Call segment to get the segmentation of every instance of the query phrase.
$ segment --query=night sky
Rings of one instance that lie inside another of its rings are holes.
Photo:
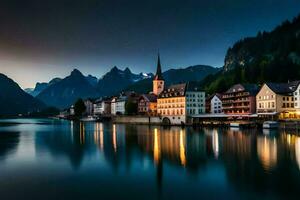
[[[85,74],[93,74],[99,78],[112,67],[116,65],[122,69],[129,67],[134,72],[155,72],[157,51],[160,51],[163,69],[185,67],[198,64],[203,64],[222,67],[226,50],[238,40],[244,37],[256,35],[259,30],[265,30],[269,31],[286,19],[291,19],[300,13],[300,0],[185,0],[181,1],[171,0],[101,0],[97,1],[93,0],[42,0],[19,1],[13,0],[1,0],[0,5],[0,72],[5,74],[12,78],[24,88],[34,86],[37,81],[48,81],[55,77],[65,77],[75,66]]]

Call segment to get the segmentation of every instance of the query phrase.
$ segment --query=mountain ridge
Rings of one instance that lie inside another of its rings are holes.
[[[5,75],[0,73],[0,91],[1,89],[0,98],[0,115],[3,116],[14,116],[20,114],[24,115],[29,113],[32,112],[40,111],[40,110],[45,108],[45,104],[42,102],[36,99],[22,90],[18,84],[11,79]]]
[[[255,37],[247,37],[238,41],[231,47],[228,50],[225,57],[224,65],[221,71],[215,75],[209,76],[201,82],[208,93],[221,92],[225,90],[234,84],[241,83],[254,83],[261,84],[265,82],[286,82],[295,80],[299,80],[300,74],[300,14],[299,16],[290,21],[285,21],[270,32],[262,31],[264,32],[259,31]]]

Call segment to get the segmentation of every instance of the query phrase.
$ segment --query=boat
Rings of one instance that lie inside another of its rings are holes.
[[[276,121],[265,121],[263,124],[263,129],[277,129],[279,127],[279,123]]]
[[[95,120],[97,119],[92,116],[87,116],[89,117],[82,118],[81,121],[86,122],[90,122],[97,121]]]
[[[230,127],[237,128],[241,127],[240,126],[240,123],[234,122],[232,123],[230,123]]]

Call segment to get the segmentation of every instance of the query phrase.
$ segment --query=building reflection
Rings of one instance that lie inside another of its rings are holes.
[[[298,165],[300,171],[300,138],[298,135],[295,140],[295,153],[296,161]]]
[[[275,137],[271,137],[264,135],[262,136],[257,136],[257,153],[258,157],[260,160],[264,169],[267,171],[271,171],[272,169],[276,167],[277,163],[277,142]]]
[[[64,157],[69,159],[74,169],[78,169],[86,156],[91,155],[101,156],[106,164],[116,173],[124,172],[129,172],[133,170],[142,170],[141,167],[145,168],[150,166],[154,171],[158,192],[162,192],[164,175],[170,166],[175,166],[175,169],[184,174],[193,175],[197,175],[209,168],[210,164],[214,163],[225,170],[226,176],[229,182],[238,188],[242,188],[246,190],[267,191],[269,187],[274,187],[280,192],[283,186],[280,180],[291,179],[292,183],[291,190],[296,190],[296,185],[300,183],[291,177],[300,172],[300,137],[295,134],[284,132],[280,134],[253,130],[225,129],[199,129],[175,127],[166,128],[162,127],[125,125],[118,125],[107,123],[72,123],[70,131],[60,130],[52,134],[46,134],[41,137],[37,137],[37,152],[45,148],[56,157]],[[287,172],[277,174],[278,170]],[[151,164],[144,165],[145,160]]]

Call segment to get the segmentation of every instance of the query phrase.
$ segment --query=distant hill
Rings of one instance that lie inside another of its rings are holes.
[[[215,75],[207,77],[202,83],[209,93],[224,91],[232,85],[238,83],[256,83],[261,84],[265,82],[285,82],[300,79],[300,15],[291,21],[286,21],[272,31],[270,32],[258,32],[257,37],[249,37],[241,40],[234,44],[227,52],[223,69]]]
[[[95,87],[91,85],[87,79],[79,70],[76,69],[72,71],[70,75],[60,81],[56,83],[51,85],[41,92],[37,97],[39,99],[45,103],[49,106],[53,106],[61,109],[66,108],[73,104],[78,98],[82,98],[95,97],[99,96],[99,94]]]
[[[31,89],[33,88],[28,88],[24,90],[26,92],[34,97],[36,97],[38,95],[44,90],[48,87],[62,80],[59,78],[55,78],[53,79],[48,83],[44,82],[42,83],[38,83],[40,82],[36,83],[36,84],[35,88]]]
[[[197,66],[192,66],[185,68],[176,69],[172,69],[168,70],[163,73],[163,77],[165,81],[166,86],[173,84],[181,83],[189,81],[200,81],[206,77],[206,76],[211,75],[216,73],[221,70],[220,69],[209,66],[203,65],[195,65]],[[152,79],[145,79],[147,80],[142,80],[131,85],[124,90],[132,90],[141,93],[146,93],[152,90]]]
[[[78,98],[94,98],[102,96],[108,96],[115,95],[124,90],[135,90],[138,92],[149,92],[152,88],[153,73],[143,73],[135,74],[131,72],[129,68],[122,70],[114,66],[111,70],[98,80],[97,78],[90,75],[86,77],[80,71],[74,70],[71,75],[53,84],[48,84],[46,88],[41,91],[37,96],[37,98],[45,103],[49,106],[53,106],[61,109],[66,108],[73,104]],[[209,74],[217,73],[218,69],[208,66],[194,66],[183,69],[172,69],[167,71],[163,74],[168,84],[190,81],[199,81]]]
[[[0,97],[0,115],[3,116],[14,116],[20,114],[28,114],[29,112],[33,112],[38,111],[46,107],[45,106],[41,101],[40,101],[36,99],[22,90],[17,83],[16,84],[13,80],[2,74],[0,74],[0,92],[1,90]]]
[[[124,69],[126,70],[121,70],[116,67],[113,67],[110,71],[101,78],[98,83],[97,88],[99,92],[102,96],[113,95],[119,92],[130,85],[134,83],[138,82],[142,80],[152,80],[153,74],[148,74],[144,73],[136,74],[132,73],[129,68]]]

